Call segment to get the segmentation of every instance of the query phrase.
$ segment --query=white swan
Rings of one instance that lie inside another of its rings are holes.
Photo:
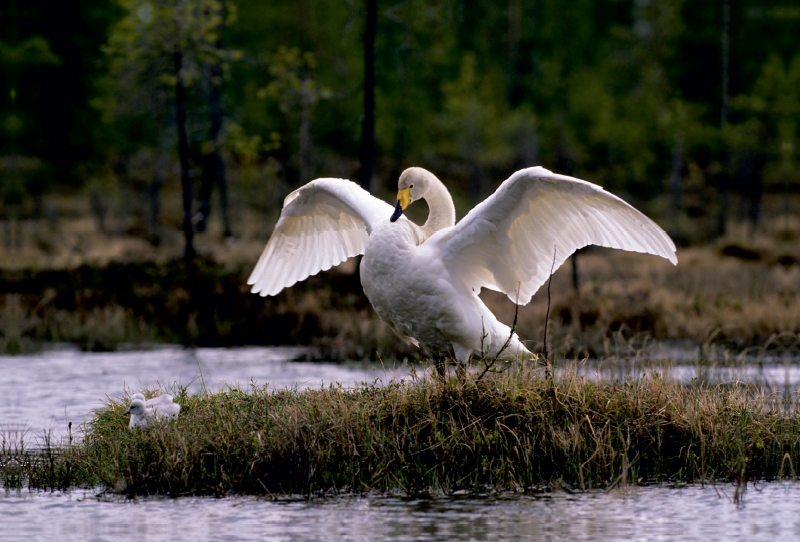
[[[248,281],[254,293],[274,295],[297,282],[363,253],[360,269],[362,288],[379,316],[404,339],[423,348],[437,360],[437,369],[443,374],[442,357],[453,356],[464,365],[473,353],[496,355],[509,338],[511,329],[498,321],[477,295],[485,287],[505,293],[512,300],[524,306],[549,276],[551,268],[557,269],[575,250],[590,244],[658,255],[676,264],[675,244],[659,226],[624,201],[593,184],[536,167],[518,171],[456,224],[453,200],[444,185],[431,172],[413,166],[400,175],[396,208],[375,198],[354,183],[340,179],[317,179],[290,193],[285,200],[280,219]],[[421,228],[401,215],[411,202],[424,198],[429,206],[429,217]],[[514,334],[502,357],[532,357]]]
[[[130,415],[129,428],[133,429],[137,427],[147,427],[149,420],[156,418],[160,419],[171,418],[177,418],[181,408],[179,404],[170,402],[155,403],[151,406],[146,403],[143,399],[133,397],[129,407],[124,413],[124,415]]]

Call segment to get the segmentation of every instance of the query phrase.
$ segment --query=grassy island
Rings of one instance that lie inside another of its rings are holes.
[[[618,382],[592,381],[567,370],[548,380],[536,369],[517,368],[478,380],[473,377],[441,381],[415,379],[382,387],[375,384],[349,389],[338,386],[305,391],[259,388],[175,397],[183,406],[179,420],[158,423],[146,429],[129,430],[123,402],[111,401],[85,426],[82,440],[37,454],[19,453],[17,461],[4,461],[1,480],[6,487],[26,485],[35,488],[103,487],[123,495],[133,495],[324,494],[394,491],[409,493],[509,490],[606,488],[621,484],[745,481],[793,477],[800,457],[800,418],[788,413],[795,410],[795,400],[738,383],[713,386],[683,385],[656,374]]]

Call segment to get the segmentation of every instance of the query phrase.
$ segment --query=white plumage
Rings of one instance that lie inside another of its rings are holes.
[[[158,419],[177,418],[181,408],[179,404],[172,402],[172,396],[164,394],[146,401],[142,393],[135,393],[128,408],[123,415],[130,415],[129,428],[133,429],[137,427],[147,427],[149,420]]]
[[[137,392],[132,395],[131,398],[132,401],[138,399],[145,402],[145,405],[147,408],[151,408],[157,405],[166,404],[170,404],[174,402],[172,396],[168,394],[163,394],[146,400],[144,394]]]
[[[433,174],[421,168],[407,168],[400,177],[397,209],[377,199],[352,182],[340,179],[316,179],[288,195],[274,232],[248,281],[254,293],[273,296],[284,288],[356,255],[365,254],[360,267],[362,287],[379,316],[404,338],[425,348],[435,358],[451,355],[463,363],[480,350],[482,336],[484,354],[495,355],[509,337],[511,328],[499,322],[477,296],[483,287],[502,292],[524,306],[548,277],[552,266],[555,270],[577,249],[592,244],[661,256],[676,264],[675,244],[659,226],[621,199],[586,181],[553,173],[539,166],[518,171],[456,224],[454,207],[447,189]],[[431,211],[425,224],[419,227],[401,215],[403,209],[417,199],[425,199]],[[509,357],[531,356],[515,334],[503,355]]]
[[[382,221],[387,221],[393,210],[391,206],[375,198],[354,183],[340,179],[316,179],[285,197],[283,210],[274,231],[247,283],[253,285],[252,291],[263,296],[275,295],[285,288],[364,252],[368,237],[374,226]]]

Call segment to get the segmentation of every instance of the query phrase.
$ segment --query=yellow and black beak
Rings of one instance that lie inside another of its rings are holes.
[[[410,192],[410,188],[406,188],[398,191],[397,197],[398,201],[393,214],[390,219],[391,222],[395,222],[403,213],[405,209],[410,203],[411,199]]]

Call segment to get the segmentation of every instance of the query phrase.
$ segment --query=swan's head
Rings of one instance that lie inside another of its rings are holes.
[[[124,415],[129,415],[127,414],[138,416],[145,416],[146,412],[145,401],[138,399],[133,399],[130,404],[128,409],[124,413]]]
[[[144,402],[146,402],[146,400],[145,396],[141,393],[137,392],[132,395],[131,398],[132,401],[138,399]]]
[[[419,167],[412,167],[404,170],[400,176],[398,183],[397,205],[393,214],[390,220],[394,222],[401,216],[403,212],[411,203],[424,197],[428,192],[435,177],[428,171]]]

